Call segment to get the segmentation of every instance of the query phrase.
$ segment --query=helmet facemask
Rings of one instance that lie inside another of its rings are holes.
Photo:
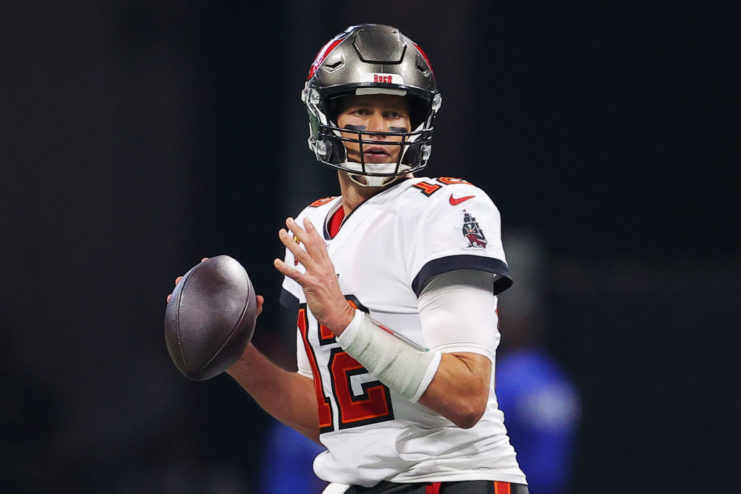
[[[406,96],[406,91],[394,89],[376,89],[366,88],[356,90],[355,94],[387,94],[406,97],[410,108],[410,120],[413,126],[411,130],[393,128],[388,131],[368,131],[364,127],[347,125],[342,128],[338,126],[336,113],[325,106],[332,106],[340,97],[336,97],[328,103],[323,104],[321,99],[316,97],[317,91],[307,85],[301,96],[307,106],[310,118],[310,134],[308,142],[317,159],[325,165],[348,172],[350,179],[361,186],[383,186],[392,182],[398,177],[424,169],[431,154],[432,132],[432,123],[440,101],[439,94],[434,95],[437,103],[432,111],[420,116],[420,112],[412,108],[424,108],[424,102],[417,102],[414,97]],[[366,162],[364,149],[371,146],[400,147],[398,157],[394,161],[377,163]],[[346,143],[358,144],[360,161],[349,161]]]
[[[429,62],[419,47],[393,27],[378,25],[352,26],[329,42],[322,48],[312,66],[301,97],[308,110],[310,132],[308,143],[318,161],[328,166],[348,172],[353,182],[365,186],[383,186],[402,176],[418,171],[425,167],[430,156],[434,118],[441,104],[441,98],[436,86]],[[361,127],[338,127],[335,104],[342,96],[384,94],[406,97],[412,129],[389,129],[385,132],[371,131]],[[392,162],[380,163],[368,162],[362,149],[367,146],[400,147]],[[360,149],[359,158],[348,159],[347,144]]]

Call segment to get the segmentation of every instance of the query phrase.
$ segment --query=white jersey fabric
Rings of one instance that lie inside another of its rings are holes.
[[[381,481],[408,482],[471,480],[496,480],[525,484],[526,480],[516,461],[495,397],[493,371],[487,408],[481,420],[471,429],[461,429],[442,416],[418,403],[414,403],[385,386],[342,350],[328,329],[320,326],[306,306],[306,300],[300,285],[286,276],[280,301],[288,307],[298,309],[298,372],[314,380],[318,400],[321,442],[328,448],[314,461],[314,470],[319,477],[329,482],[371,486]],[[495,274],[493,289],[495,294],[509,287],[511,283],[500,238],[500,219],[498,210],[485,192],[463,180],[443,177],[434,179],[425,177],[408,179],[387,189],[365,201],[346,218],[334,239],[329,236],[328,221],[341,205],[341,197],[319,200],[303,210],[297,218],[299,224],[307,217],[324,236],[341,289],[351,303],[404,338],[422,347],[430,348],[420,321],[418,298],[426,283],[437,275],[457,270],[478,270]],[[456,341],[454,348],[431,348],[443,351],[468,351],[485,355],[493,361],[499,338],[497,327],[493,325],[479,330],[496,334],[489,349],[475,342]],[[286,263],[293,266],[295,261],[290,251],[286,251]]]

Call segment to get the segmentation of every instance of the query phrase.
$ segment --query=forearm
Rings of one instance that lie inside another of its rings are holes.
[[[473,427],[485,410],[488,394],[491,363],[485,356],[467,352],[452,353],[432,352],[413,345],[393,335],[390,330],[382,328],[364,313],[358,311],[350,324],[336,340],[346,351],[384,384],[412,401],[418,401],[463,428]]]
[[[318,415],[314,385],[311,379],[294,372],[283,369],[272,362],[250,343],[241,358],[231,367],[227,371],[254,400],[268,413],[281,422],[291,427],[318,443],[319,438],[318,421]]]
[[[497,341],[496,300],[490,288],[493,278],[489,273],[463,271],[440,275],[432,280],[420,296],[420,318],[426,341],[437,352],[409,345],[358,312],[350,323],[337,337],[337,342],[353,357],[385,384],[413,401],[418,401],[463,428],[473,427],[485,412],[489,394],[492,363],[488,355],[494,351]]]
[[[472,353],[455,353],[453,354],[443,354],[438,368],[433,379],[419,400],[420,403],[450,420],[459,427],[468,428],[476,424],[485,411],[488,395],[489,382],[491,373],[491,362],[485,357]]]

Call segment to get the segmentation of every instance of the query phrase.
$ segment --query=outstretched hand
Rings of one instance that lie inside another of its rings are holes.
[[[284,275],[298,282],[303,289],[309,308],[316,319],[322,324],[329,328],[334,335],[339,335],[354,317],[355,309],[349,305],[340,288],[333,264],[330,258],[323,238],[308,219],[304,219],[304,228],[291,218],[287,218],[286,223],[288,230],[282,228],[278,233],[281,241],[305,269],[305,274],[278,259],[273,260],[275,268]],[[294,237],[301,243],[295,242]]]

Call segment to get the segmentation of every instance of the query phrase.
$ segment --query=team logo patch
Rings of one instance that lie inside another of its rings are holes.
[[[488,243],[483,232],[474,216],[473,216],[465,210],[463,210],[464,216],[462,231],[463,236],[468,242],[468,248],[485,248]]]

